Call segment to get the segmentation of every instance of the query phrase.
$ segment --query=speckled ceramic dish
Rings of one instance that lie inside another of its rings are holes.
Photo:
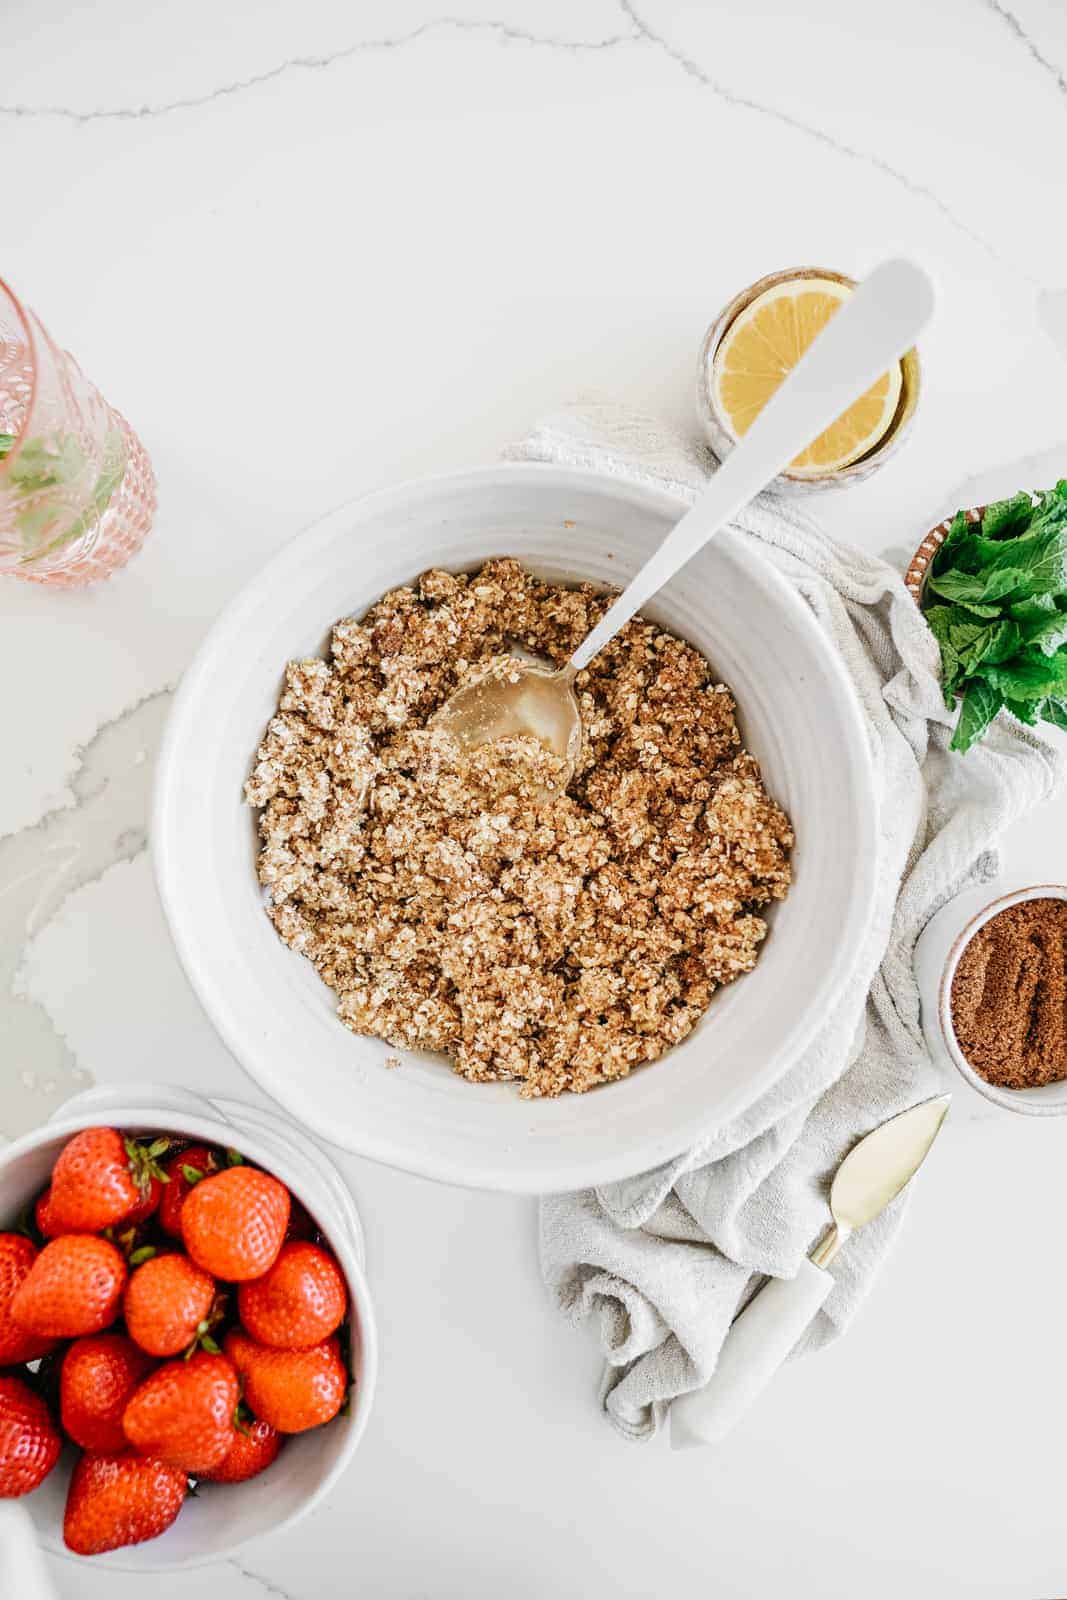
[[[767,275],[734,297],[709,328],[701,347],[697,377],[697,406],[699,418],[710,447],[721,462],[737,442],[737,436],[728,425],[715,402],[711,375],[718,346],[733,321],[760,295],[779,284],[805,278],[829,279],[855,288],[857,280],[824,268],[800,267]],[[920,366],[917,351],[912,349],[901,359],[902,385],[897,411],[881,440],[864,456],[844,468],[821,474],[797,474],[786,470],[773,481],[778,490],[800,494],[815,490],[846,487],[866,480],[897,452],[912,426],[920,395]]]

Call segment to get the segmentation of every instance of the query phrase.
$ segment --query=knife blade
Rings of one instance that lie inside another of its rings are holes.
[[[831,1187],[830,1208],[834,1223],[809,1258],[818,1266],[825,1268],[851,1233],[875,1218],[901,1192],[924,1161],[948,1112],[951,1096],[947,1093],[916,1104],[891,1118],[860,1139],[838,1167]]]

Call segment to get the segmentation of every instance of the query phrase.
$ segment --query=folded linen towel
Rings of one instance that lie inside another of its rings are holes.
[[[605,1362],[600,1398],[608,1419],[635,1440],[655,1434],[673,1398],[708,1381],[730,1321],[763,1274],[791,1277],[827,1222],[828,1180],[853,1141],[885,1118],[941,1087],[924,1047],[912,963],[914,942],[929,916],[964,886],[991,880],[999,869],[994,844],[1005,826],[1051,795],[1064,771],[1060,755],[1022,726],[1002,715],[965,761],[947,751],[953,717],[945,708],[938,677],[938,649],[898,573],[881,559],[833,541],[789,498],[766,493],[736,523],[795,587],[847,665],[863,710],[871,743],[879,805],[879,863],[874,920],[849,988],[807,1051],[779,1083],[740,1116],[670,1163],[638,1177],[541,1202],[541,1256],[546,1284],[570,1318],[596,1321]],[[716,465],[706,448],[653,418],[596,399],[580,402],[547,420],[506,452],[508,458],[553,462],[665,488],[689,503]],[[847,1326],[896,1233],[906,1196],[854,1238],[833,1265],[834,1288],[797,1350],[820,1347]]]

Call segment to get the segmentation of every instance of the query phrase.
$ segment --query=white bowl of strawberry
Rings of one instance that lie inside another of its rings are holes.
[[[159,1085],[89,1091],[61,1109],[52,1123],[0,1151],[0,1498],[22,1498],[45,1548],[127,1570],[153,1571],[224,1559],[247,1541],[292,1522],[325,1494],[350,1460],[369,1414],[377,1372],[375,1323],[363,1271],[363,1234],[349,1191],[321,1149],[273,1112]]]

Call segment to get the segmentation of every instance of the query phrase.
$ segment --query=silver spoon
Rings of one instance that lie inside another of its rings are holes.
[[[580,711],[573,687],[576,676],[618,632],[719,530],[912,346],[934,309],[934,287],[924,271],[906,260],[890,260],[877,267],[859,286],[814,341],[715,474],[706,490],[678,523],[562,668],[514,658],[495,665],[453,694],[431,719],[471,748],[508,736],[533,735],[565,762],[560,788],[570,781],[581,747]]]

